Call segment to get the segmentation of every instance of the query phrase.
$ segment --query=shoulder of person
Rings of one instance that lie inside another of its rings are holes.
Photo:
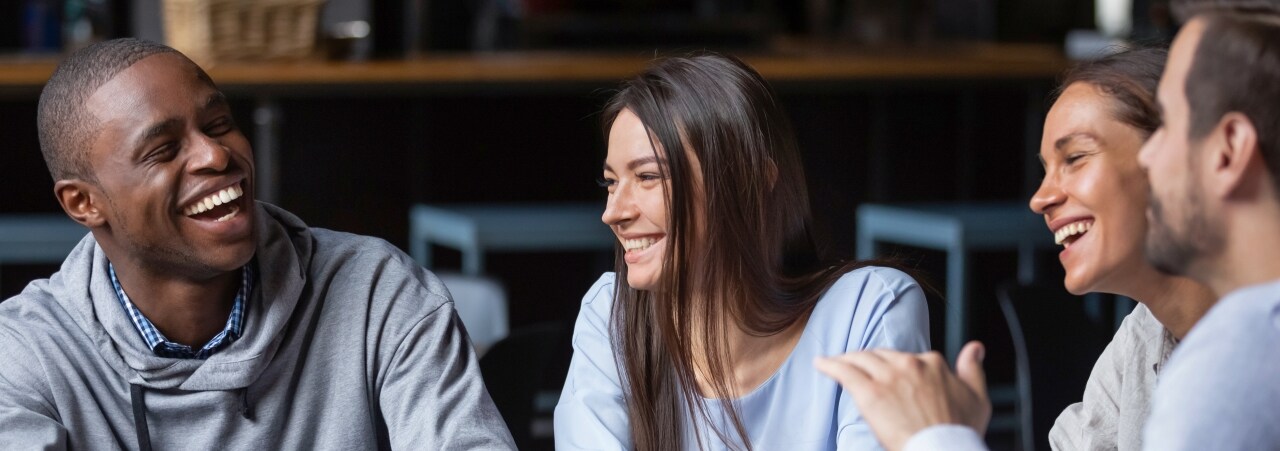
[[[332,261],[346,262],[350,260],[369,261],[392,260],[399,264],[410,264],[417,266],[403,251],[383,239],[374,237],[313,227],[309,229],[315,243],[314,258]]]
[[[583,295],[579,316],[595,323],[607,324],[612,314],[616,284],[616,272],[604,272]]]
[[[0,303],[0,355],[4,355],[17,344],[12,340],[48,340],[55,343],[65,343],[72,338],[59,336],[80,329],[76,320],[51,293],[42,288],[49,280],[41,279],[31,283],[23,292]],[[30,348],[23,345],[24,350]]]
[[[1280,300],[1262,299],[1231,299],[1225,303],[1221,302],[1210,310],[1196,325],[1175,351],[1175,358],[1194,360],[1213,365],[1220,370],[1233,367],[1254,367],[1260,358],[1273,362],[1280,362],[1280,348],[1275,345],[1280,339]],[[1219,374],[1223,377],[1234,378],[1242,375]]]
[[[584,306],[591,305],[608,304],[612,303],[615,290],[616,276],[616,272],[605,272],[597,279],[583,297],[582,302]]]
[[[68,346],[86,346],[88,341],[72,336],[81,332],[74,318],[48,293],[29,289],[0,303],[0,361],[6,362],[0,366],[0,381],[4,386],[0,391],[0,396],[10,396],[3,391],[13,389],[36,390],[47,395],[49,387],[44,370],[46,360],[44,353],[61,349],[66,352]]]
[[[1275,345],[1280,339],[1280,303],[1276,299],[1232,299],[1225,305],[1215,306],[1196,326],[1174,352],[1167,370],[1161,374],[1153,401],[1152,415],[1144,437],[1156,449],[1175,449],[1173,443],[1185,449],[1265,449],[1280,441],[1280,430],[1274,429],[1274,420],[1280,416],[1280,384],[1275,383],[1276,374],[1280,374],[1280,348]]]
[[[380,238],[318,228],[309,228],[315,242],[308,272],[309,283],[324,282],[334,286],[345,286],[372,293],[373,302],[404,300],[414,300],[414,309],[424,309],[429,312],[452,303],[452,298],[440,279],[395,246]],[[404,306],[405,302],[393,302]]]
[[[824,296],[846,296],[856,293],[860,293],[862,297],[879,294],[888,294],[895,298],[908,291],[921,289],[918,282],[909,275],[902,271],[894,268],[878,266],[865,266],[847,272],[839,277],[832,285]]]
[[[1280,339],[1280,302],[1264,302],[1260,299],[1232,299],[1211,309],[1180,344],[1171,358],[1167,371],[1161,375],[1158,391],[1172,400],[1178,398],[1203,399],[1198,390],[1215,390],[1230,391],[1267,389],[1274,395],[1280,395],[1280,387],[1272,383],[1276,371],[1280,371],[1280,348],[1274,344]]]
[[[1112,340],[1114,342],[1119,342],[1127,348],[1133,347],[1156,346],[1163,342],[1166,329],[1144,304],[1138,302],[1133,310],[1124,317]]]
[[[816,327],[837,334],[849,334],[847,339],[837,342],[847,342],[849,349],[862,349],[877,327],[885,327],[887,322],[916,321],[922,317],[927,325],[926,300],[924,294],[918,283],[905,272],[890,267],[868,266],[850,271],[840,276],[822,296],[810,316],[810,327]],[[892,311],[900,312],[890,318],[885,315]]]

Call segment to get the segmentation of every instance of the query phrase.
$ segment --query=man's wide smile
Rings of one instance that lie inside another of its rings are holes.
[[[244,193],[238,183],[217,191],[197,200],[182,208],[183,214],[192,219],[204,221],[224,222],[234,218],[242,209],[240,200]]]

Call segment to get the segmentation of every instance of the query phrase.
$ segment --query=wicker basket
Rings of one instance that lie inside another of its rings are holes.
[[[325,0],[163,0],[163,16],[166,40],[170,46],[182,52],[201,65],[211,65],[221,61],[242,60],[272,60],[305,58],[310,55],[315,46],[318,15]]]

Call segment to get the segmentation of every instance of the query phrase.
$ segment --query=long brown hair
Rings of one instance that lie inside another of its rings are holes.
[[[712,429],[726,445],[752,448],[733,398],[743,395],[732,390],[725,315],[750,334],[765,336],[780,333],[809,313],[829,286],[844,273],[867,263],[822,261],[810,232],[811,216],[805,178],[793,133],[770,88],[759,74],[736,58],[712,54],[662,59],[622,85],[603,111],[605,135],[621,110],[631,110],[647,128],[656,157],[667,162],[661,169],[667,184],[667,250],[657,290],[642,291],[629,287],[623,248],[616,246],[617,281],[610,331],[620,366],[633,443],[636,450],[668,450],[681,448],[683,418],[709,417],[694,376],[694,345],[700,346],[711,397],[723,401],[734,431]],[[700,162],[702,184],[696,187],[689,152]],[[700,443],[703,432],[694,430]]]

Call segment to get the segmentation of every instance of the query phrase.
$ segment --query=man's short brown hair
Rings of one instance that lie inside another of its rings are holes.
[[[1280,0],[1172,0],[1170,5],[1173,16],[1179,23],[1185,23],[1197,14],[1217,12],[1255,13],[1267,13],[1276,14],[1280,13]]]
[[[1184,85],[1190,118],[1189,139],[1200,140],[1213,130],[1224,115],[1230,112],[1241,112],[1251,121],[1258,134],[1258,146],[1272,176],[1280,175],[1280,16],[1267,14],[1246,15],[1235,13],[1208,13],[1200,17],[1205,25]]]

